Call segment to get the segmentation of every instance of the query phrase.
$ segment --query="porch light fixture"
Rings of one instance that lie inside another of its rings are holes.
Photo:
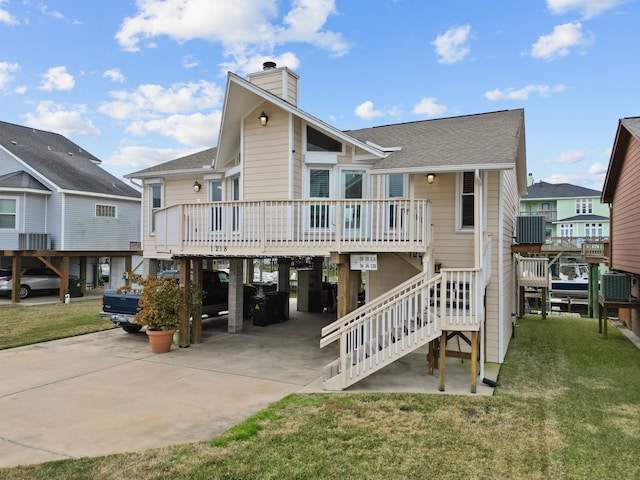
[[[267,125],[269,116],[263,111],[262,111],[259,117],[260,125],[264,127],[265,126]]]
[[[193,185],[193,189],[196,193],[200,191],[201,187],[201,184],[196,180]]]
[[[435,174],[434,174],[431,173],[426,175],[426,180],[428,184],[433,184],[435,180]]]

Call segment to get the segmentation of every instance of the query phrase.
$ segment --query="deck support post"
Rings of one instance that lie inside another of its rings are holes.
[[[191,339],[192,343],[197,344],[202,342],[202,302],[195,307],[194,316],[192,322]],[[192,288],[197,288],[201,293],[203,288],[203,261],[200,257],[192,259],[193,267],[193,281]]]
[[[243,282],[243,260],[240,258],[231,258],[229,261],[229,282],[228,307],[229,311],[228,316],[228,333],[237,333],[243,331],[243,293],[244,289]]]
[[[471,334],[471,387],[470,389],[471,393],[476,393],[477,389],[478,365],[478,355],[479,351],[478,349],[479,345],[478,338],[478,331],[472,331]]]
[[[588,278],[589,282],[588,301],[588,318],[597,318],[599,315],[599,307],[600,307],[598,299],[599,281],[599,264],[595,263],[589,263],[589,274]]]
[[[547,310],[547,305],[548,287],[543,287],[541,290],[541,315],[543,320],[546,320]]]
[[[179,313],[180,320],[179,333],[179,347],[188,347],[190,344],[189,332],[190,328],[190,310],[189,306],[190,290],[190,258],[182,257],[179,261],[179,271],[180,293],[182,302]]]
[[[447,335],[446,331],[442,331],[440,338],[440,345],[438,354],[439,364],[439,391],[445,391],[445,371],[446,349]]]

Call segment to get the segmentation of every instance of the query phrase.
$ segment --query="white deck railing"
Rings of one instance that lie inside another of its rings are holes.
[[[324,347],[339,340],[339,357],[325,368],[324,388],[328,390],[342,390],[409,353],[439,337],[442,331],[479,331],[484,317],[484,287],[490,274],[484,275],[479,269],[443,269],[441,273],[429,279],[428,271],[421,273],[383,295],[323,328],[320,346]]]
[[[177,205],[157,210],[154,214],[156,252],[167,251],[183,253],[233,255],[252,254],[301,253],[307,255],[317,253],[360,251],[401,251],[424,252],[431,242],[431,204],[426,200],[392,198],[379,200],[367,199],[257,201],[253,202],[215,202]]]
[[[549,259],[546,257],[543,258],[539,257],[518,257],[518,282],[519,286],[528,287],[549,287],[549,282],[548,272],[549,270]]]

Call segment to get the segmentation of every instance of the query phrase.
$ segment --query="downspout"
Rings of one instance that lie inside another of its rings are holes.
[[[475,173],[475,181],[477,188],[474,189],[476,198],[475,207],[475,214],[474,231],[476,246],[476,264],[475,268],[480,269],[483,264],[483,243],[482,239],[483,223],[483,217],[482,212],[484,207],[482,203],[484,186],[480,175],[480,171],[476,168]],[[480,323],[478,345],[480,352],[480,378],[484,380],[484,350],[483,346],[484,342],[484,326],[486,315],[486,311],[484,299],[485,291],[483,286],[482,292],[483,316]],[[481,277],[483,284],[485,271]],[[475,300],[479,303],[479,298]]]

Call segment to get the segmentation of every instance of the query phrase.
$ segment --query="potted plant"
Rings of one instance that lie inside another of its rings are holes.
[[[131,279],[132,283],[137,284],[138,288],[134,289],[129,286],[122,287],[118,290],[122,292],[131,291],[139,292],[141,296],[139,302],[141,309],[134,318],[137,323],[147,327],[146,331],[150,341],[151,348],[154,353],[169,352],[174,334],[180,325],[180,313],[183,303],[180,285],[175,278],[163,278],[151,276],[144,277],[138,274],[132,274]],[[201,302],[201,292],[191,289],[189,303],[190,316],[192,316],[195,306]]]

